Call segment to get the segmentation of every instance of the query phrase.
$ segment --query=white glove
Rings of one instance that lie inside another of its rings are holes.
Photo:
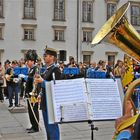
[[[23,74],[19,74],[18,77],[20,78],[24,78],[27,77]]]
[[[14,77],[13,82],[17,83],[21,80],[19,78],[15,78]]]

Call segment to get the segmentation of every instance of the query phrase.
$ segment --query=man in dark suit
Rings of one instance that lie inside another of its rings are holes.
[[[26,54],[25,55],[25,60],[27,61],[27,65],[29,69],[28,76],[23,77],[26,82],[25,95],[27,97],[28,111],[30,121],[31,125],[31,128],[27,128],[28,133],[34,133],[39,131],[39,116],[38,99],[37,100],[38,94],[36,86],[35,88],[34,82],[33,82],[36,75],[37,74],[39,73],[39,69],[38,68],[35,64],[35,63],[37,60],[38,56],[35,50],[28,50]],[[22,74],[19,76],[22,77]],[[34,92],[36,93],[33,93]]]

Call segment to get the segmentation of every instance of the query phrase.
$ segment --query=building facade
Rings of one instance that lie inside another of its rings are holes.
[[[7,59],[13,60],[17,59],[18,60],[22,57],[24,57],[25,52],[29,49],[33,49],[37,50],[38,54],[42,57],[43,51],[46,45],[50,47],[54,48],[58,50],[58,58],[62,61],[68,62],[70,56],[74,56],[75,60],[78,62],[84,62],[88,64],[91,61],[97,61],[101,59],[106,60],[113,60],[114,62],[118,59],[123,59],[124,52],[123,52],[116,47],[106,42],[102,42],[94,48],[91,44],[92,39],[101,27],[114,12],[121,6],[129,0],[0,0],[0,61],[4,62]],[[137,31],[140,31],[140,0],[131,0],[130,3],[131,5],[127,12],[127,16],[130,23],[135,27]]]

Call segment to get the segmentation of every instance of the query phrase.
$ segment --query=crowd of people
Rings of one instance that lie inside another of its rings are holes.
[[[118,60],[115,65],[114,63],[110,61],[108,63],[105,61],[101,60],[100,59],[98,63],[94,61],[91,61],[91,63],[89,65],[85,63],[79,62],[78,64],[72,56],[69,58],[69,62],[70,63],[66,64],[62,61],[56,62],[55,63],[60,70],[61,72],[61,79],[70,79],[83,77],[88,78],[94,78],[92,74],[93,71],[101,72],[105,72],[105,77],[108,78],[114,77],[119,78],[123,78],[124,75],[127,69],[126,68],[123,61],[122,60]],[[0,101],[3,102],[4,100],[4,96],[9,99],[9,107],[12,107],[13,105],[12,99],[13,97],[11,86],[15,86],[14,92],[15,98],[15,106],[18,106],[18,98],[16,97],[20,96],[21,98],[25,96],[25,81],[23,80],[17,81],[12,81],[14,78],[14,80],[18,80],[17,74],[15,77],[13,70],[15,67],[19,67],[24,68],[29,67],[25,58],[21,58],[19,61],[15,60],[11,61],[10,60],[6,60],[3,66],[1,62],[0,63]],[[38,57],[36,61],[35,60],[35,64],[38,68],[40,72],[40,69],[45,68],[45,64],[41,58],[42,57]],[[78,74],[73,75],[71,74],[65,74],[64,72],[64,68],[74,68],[78,68]],[[134,73],[140,73],[140,65],[135,62],[133,67],[134,69]],[[10,75],[10,77],[7,76]],[[3,80],[4,78],[4,82]],[[2,80],[2,84],[1,82]]]
[[[19,98],[27,98],[28,110],[29,117],[31,125],[31,127],[26,129],[28,133],[34,133],[39,131],[39,105],[42,112],[43,118],[48,140],[59,140],[60,138],[59,129],[58,124],[48,124],[48,113],[46,109],[46,101],[45,86],[44,81],[49,81],[53,80],[55,74],[55,80],[65,79],[82,78],[82,77],[87,78],[94,78],[93,74],[91,73],[96,72],[102,72],[105,74],[105,78],[120,78],[122,79],[124,75],[127,70],[122,60],[118,60],[116,64],[115,63],[114,65],[112,61],[107,62],[103,60],[99,60],[99,62],[92,61],[89,65],[81,62],[77,63],[76,62],[73,56],[69,57],[69,63],[65,64],[63,61],[57,62],[57,51],[51,48],[50,48],[45,47],[43,57],[44,61],[38,56],[36,51],[34,50],[28,50],[26,54],[25,53],[25,58],[21,58],[19,61],[15,60],[11,61],[10,60],[6,60],[3,66],[1,62],[0,65],[0,101],[4,103],[4,97],[9,100],[9,108],[14,107],[18,107],[20,106],[19,102]],[[14,70],[14,69],[18,67],[24,68],[28,68],[28,73],[27,75],[23,74],[15,75]],[[79,73],[75,74],[65,74],[64,69],[67,68],[77,68]],[[133,66],[134,70],[134,73],[139,73],[140,71],[140,65],[135,62]],[[44,71],[42,73],[41,71],[44,67]]]

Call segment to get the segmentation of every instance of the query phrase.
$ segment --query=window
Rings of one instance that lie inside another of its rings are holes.
[[[108,63],[110,63],[110,65],[113,69],[115,62],[115,55],[108,55]]]
[[[83,31],[83,42],[91,42],[92,40],[92,31]]]
[[[0,63],[2,61],[2,57],[3,55],[2,54],[4,53],[4,49],[0,49]]]
[[[34,40],[34,29],[24,29],[24,40]]]
[[[24,18],[29,19],[34,19],[35,17],[35,0],[24,0]]]
[[[92,35],[94,28],[88,27],[82,27],[83,33],[83,42],[91,42],[92,40]]]
[[[139,27],[140,23],[140,5],[131,5],[131,24],[134,25],[138,25]]]
[[[64,30],[54,30],[55,37],[54,40],[60,41],[64,41]]]
[[[3,17],[3,0],[0,0],[0,18]]]
[[[115,3],[107,3],[107,19],[108,19],[115,13],[117,8],[117,4]]]
[[[23,40],[33,40],[34,42],[35,38],[35,30],[37,26],[38,25],[28,24],[22,24],[23,30]]]
[[[54,0],[54,20],[58,20],[63,21],[65,20],[65,0]]]
[[[83,55],[83,63],[87,63],[85,64],[89,65],[91,60],[91,55]]]
[[[4,29],[5,23],[0,23],[0,40],[3,40],[4,39],[3,36]]]
[[[107,55],[107,59],[110,66],[113,68],[115,63],[115,58],[118,53],[119,52],[106,52],[105,54]]]
[[[82,21],[85,22],[93,22],[93,2],[91,1],[83,1],[82,6]]]
[[[1,41],[3,38],[3,34],[2,30],[3,30],[1,26],[0,28],[0,37]]]
[[[140,30],[138,30],[137,31],[140,35]]]
[[[54,41],[65,41],[65,32],[66,26],[52,26],[54,30]]]

